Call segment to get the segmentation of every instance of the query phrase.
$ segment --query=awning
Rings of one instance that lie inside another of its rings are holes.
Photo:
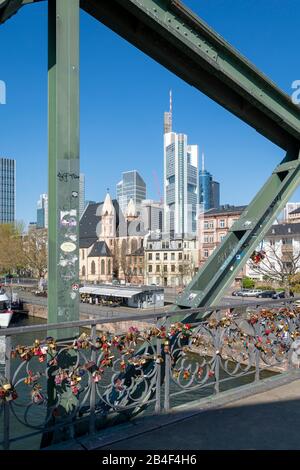
[[[141,289],[133,289],[125,288],[123,289],[104,286],[90,287],[86,286],[79,289],[80,294],[90,294],[102,296],[119,297],[128,298],[132,298],[132,297],[141,293],[145,290]]]

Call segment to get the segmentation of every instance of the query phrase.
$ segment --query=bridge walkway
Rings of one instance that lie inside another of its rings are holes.
[[[145,417],[104,430],[94,437],[87,437],[53,446],[48,449],[94,450],[98,449],[115,450],[217,450],[235,450],[240,449],[279,450],[300,449],[299,431],[300,427],[300,372],[296,370],[291,373],[283,374],[263,380],[255,384],[243,386],[215,396],[175,408],[168,414]]]

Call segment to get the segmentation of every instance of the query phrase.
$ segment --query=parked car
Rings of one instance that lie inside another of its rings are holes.
[[[258,298],[272,298],[275,293],[276,295],[276,291],[274,290],[264,290],[266,291],[262,291],[255,296]]]
[[[281,292],[277,292],[271,297],[274,299],[286,298],[285,297],[285,291],[279,291]]]
[[[234,291],[233,291],[232,295],[235,296],[243,296],[244,293],[249,291],[249,289],[242,289]]]
[[[257,289],[251,289],[246,291],[241,294],[244,297],[253,297],[258,296],[261,292],[262,294],[262,291]]]

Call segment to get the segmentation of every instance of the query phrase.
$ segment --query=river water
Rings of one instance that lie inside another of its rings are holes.
[[[187,392],[179,396],[171,397],[170,402],[171,407],[181,405],[187,402],[203,398],[213,394],[213,381],[212,385],[192,392]],[[19,440],[11,444],[11,449],[39,449],[41,440],[41,435],[36,435],[28,438]],[[28,422],[37,424],[43,422],[46,412],[46,407],[43,405],[33,405],[29,407],[28,417]],[[21,335],[12,338],[12,345],[13,347],[19,344],[25,345],[29,345],[33,344],[35,339],[44,337],[44,333],[33,332]],[[222,383],[219,391],[224,391],[231,388],[244,385],[253,381],[254,376],[252,375],[243,377]],[[19,421],[17,417],[11,414],[10,425],[13,436],[19,436],[27,434],[31,431],[21,423]],[[43,324],[47,321],[37,318],[29,317],[18,320],[17,326],[22,326]],[[26,385],[21,385],[18,401],[23,405],[28,404],[28,389]],[[0,441],[3,441],[3,412],[0,416]],[[261,371],[261,378],[265,378],[275,373],[268,371]],[[171,380],[170,389],[171,393],[179,391],[175,384]],[[153,413],[154,406],[151,406],[143,413],[148,415]],[[22,376],[26,376],[25,363],[23,363],[23,372]],[[0,364],[0,373],[4,372],[4,366]],[[12,360],[12,365],[13,373],[16,366]],[[42,364],[40,370],[42,371],[46,364]],[[24,411],[19,415],[24,417]],[[162,389],[162,397],[164,391]],[[23,395],[27,397],[23,399]],[[23,389],[24,394],[21,393]]]

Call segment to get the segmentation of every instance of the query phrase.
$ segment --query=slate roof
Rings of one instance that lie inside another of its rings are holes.
[[[300,223],[286,223],[280,224],[282,223],[274,225],[273,225],[267,234],[267,237],[282,236],[287,236],[296,235],[300,236]]]
[[[300,207],[296,209],[290,212],[289,211],[289,215],[294,214],[299,214],[300,212]]]
[[[113,255],[107,246],[107,244],[103,241],[99,241],[95,242],[91,251],[88,256],[89,257],[106,257],[104,256],[110,257]]]
[[[127,256],[144,256],[144,247],[142,246],[140,247],[135,251],[129,255]]]
[[[85,209],[82,215],[80,220],[79,229],[80,247],[84,248],[83,244],[85,243],[84,240],[88,239],[92,241],[88,246],[91,246],[92,243],[98,240],[98,237],[100,233],[101,221],[102,209],[104,201],[96,203],[89,203]],[[120,208],[117,200],[112,200],[114,207],[116,211],[116,221],[117,235],[118,233],[119,223],[120,219],[124,217]]]
[[[242,213],[247,207],[246,205],[242,206],[235,206],[227,204],[228,205],[222,205],[218,208],[216,208],[210,209],[204,212],[204,216],[216,215],[226,213]]]

